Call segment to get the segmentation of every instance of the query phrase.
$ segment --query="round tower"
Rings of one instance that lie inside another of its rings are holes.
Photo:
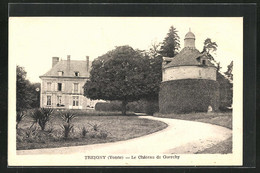
[[[172,58],[168,64],[164,63],[162,70],[162,82],[160,87],[159,100],[159,107],[161,113],[178,113],[201,112],[206,112],[210,108],[214,110],[218,110],[219,94],[219,87],[216,78],[217,69],[208,59],[207,55],[201,53],[196,49],[195,44],[195,35],[190,31],[185,35],[184,42],[184,47],[179,53],[179,54]],[[164,58],[168,60],[169,62],[169,58]]]

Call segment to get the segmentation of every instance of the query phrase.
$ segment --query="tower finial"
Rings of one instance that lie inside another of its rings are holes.
[[[191,32],[191,28],[189,26],[189,32]]]

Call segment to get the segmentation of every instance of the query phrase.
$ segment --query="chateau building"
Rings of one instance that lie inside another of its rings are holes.
[[[59,60],[59,57],[52,57],[52,68],[48,72],[41,76],[40,75],[41,81],[41,97],[40,106],[43,107],[55,108],[76,109],[81,109],[94,108],[95,104],[96,104],[97,100],[91,100],[87,98],[83,95],[84,93],[83,87],[86,81],[89,79],[91,63],[88,56],[86,56],[86,61],[72,60],[70,59],[70,55],[68,55],[66,60]]]
[[[214,64],[209,61],[206,54],[203,54],[198,51],[195,46],[195,35],[190,31],[185,35],[184,42],[184,47],[175,57],[171,58],[164,57],[162,69],[162,81],[159,96],[159,107],[161,113],[177,113],[200,112],[205,112],[209,110],[218,110],[219,104],[219,85],[217,81],[217,69]]]

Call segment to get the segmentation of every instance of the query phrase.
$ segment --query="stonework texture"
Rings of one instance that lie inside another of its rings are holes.
[[[175,66],[177,67],[173,67],[165,68],[163,71],[163,81],[175,80],[182,79],[203,79],[216,80],[216,69],[215,67],[211,67],[205,66],[206,67],[200,66]]]

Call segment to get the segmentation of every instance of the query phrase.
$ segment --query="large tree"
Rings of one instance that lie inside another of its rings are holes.
[[[225,74],[231,81],[233,81],[233,61],[231,61],[231,62],[227,67],[227,72],[226,70]]]
[[[150,64],[150,60],[148,56],[147,57],[143,51],[135,50],[129,46],[121,46],[114,49],[115,50],[110,51],[94,60],[92,64],[92,69],[90,73],[90,80],[85,83],[84,88],[84,95],[89,98],[94,99],[100,99],[114,101],[112,100],[117,100],[122,101],[122,114],[125,115],[126,113],[126,106],[128,102],[136,101],[142,98],[145,98],[153,92],[152,89],[157,90],[156,88],[158,84],[153,84],[154,78],[150,73],[153,67],[153,63]]]
[[[37,89],[40,89],[40,85],[39,83],[31,84],[29,80],[26,79],[27,72],[26,72],[24,68],[20,66],[16,66],[16,107],[17,111],[21,111],[25,109],[36,108],[34,107],[39,107],[39,98],[40,91]]]
[[[167,32],[167,36],[164,39],[160,48],[160,54],[164,57],[173,57],[178,54],[178,52],[180,48],[180,46],[179,37],[177,33],[178,31],[172,26],[171,26],[168,33]]]

